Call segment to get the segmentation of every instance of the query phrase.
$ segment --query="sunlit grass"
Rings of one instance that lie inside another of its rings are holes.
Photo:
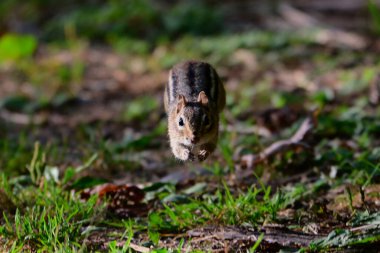
[[[119,117],[112,120],[122,125],[120,137],[110,138],[103,135],[103,123],[78,126],[67,138],[71,141],[71,146],[66,144],[67,140],[34,145],[34,130],[25,131],[17,136],[8,136],[11,126],[1,126],[0,151],[1,188],[11,208],[5,209],[0,221],[0,238],[4,251],[15,252],[33,250],[63,252],[87,251],[84,240],[94,231],[106,228],[116,230],[107,245],[110,252],[125,252],[131,250],[130,244],[135,240],[160,252],[176,252],[171,249],[160,249],[160,239],[168,233],[177,234],[208,225],[260,227],[269,223],[282,223],[278,213],[287,208],[296,210],[292,225],[303,228],[302,213],[309,212],[311,217],[320,215],[323,210],[318,202],[325,192],[348,185],[353,186],[331,200],[344,204],[346,216],[354,218],[365,206],[358,208],[355,198],[362,195],[369,186],[377,184],[380,177],[378,140],[380,121],[369,112],[368,89],[375,76],[376,65],[345,69],[340,67],[358,57],[357,53],[337,50],[338,56],[323,52],[307,60],[314,67],[299,80],[284,78],[282,74],[289,72],[295,75],[286,63],[294,58],[306,56],[296,53],[291,49],[313,50],[313,33],[281,33],[252,31],[240,34],[225,34],[207,37],[186,36],[175,41],[165,40],[156,45],[152,42],[133,39],[110,38],[113,50],[126,59],[138,59],[144,66],[143,75],[165,71],[175,63],[186,58],[204,59],[214,64],[220,69],[228,89],[235,88],[228,93],[226,113],[223,118],[216,160],[195,166],[212,173],[181,185],[158,182],[139,185],[145,192],[144,204],[149,204],[149,212],[141,217],[120,219],[108,214],[95,195],[86,200],[80,197],[83,190],[108,182],[105,178],[86,175],[87,170],[93,169],[110,174],[121,169],[125,173],[140,172],[145,168],[138,154],[149,150],[168,149],[166,138],[166,119],[163,115],[162,101],[151,92],[123,102]],[[52,106],[58,108],[72,97],[80,96],[87,64],[82,57],[91,46],[68,27],[66,43],[48,46],[48,55],[22,57],[14,62],[15,80],[29,83],[34,95],[30,97],[19,94],[0,100],[0,107],[10,111],[29,114]],[[300,107],[306,111],[320,109],[313,149],[310,153],[285,152],[253,168],[252,185],[247,186],[235,178],[241,154],[259,152],[265,146],[289,136],[299,127],[299,122],[273,132],[270,137],[224,130],[237,122],[246,129],[256,125],[257,113],[269,108]],[[380,237],[375,233],[355,234],[347,229],[334,231],[323,240],[312,242],[310,250],[370,243],[378,241]],[[305,83],[336,69],[337,88],[326,86],[316,91],[297,93],[287,87],[282,89],[283,81],[295,81],[295,88],[302,88]],[[293,175],[285,169],[299,167],[313,175],[313,179],[304,183],[302,177],[286,185],[278,185],[282,178]],[[243,64],[234,53],[241,49],[259,65],[247,71],[251,74],[245,77],[238,72]],[[65,63],[54,56],[63,50],[72,59]],[[70,149],[79,151],[75,157],[75,165],[71,165]],[[131,71],[129,63],[118,67],[125,72]],[[259,248],[260,240],[250,245],[253,252]],[[340,218],[341,212],[332,210],[331,215]],[[266,173],[271,173],[273,178],[263,180]],[[231,69],[237,72],[233,78],[228,75]],[[172,162],[168,165],[184,166],[178,162]],[[178,253],[183,245],[186,240],[178,244]],[[368,213],[362,220],[375,215]],[[284,79],[275,79],[276,73]],[[356,226],[369,224],[357,222]],[[119,241],[126,241],[121,247]]]

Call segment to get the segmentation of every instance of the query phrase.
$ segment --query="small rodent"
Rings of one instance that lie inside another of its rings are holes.
[[[165,89],[164,98],[164,102],[165,110],[168,116],[168,134],[172,151],[175,157],[183,161],[198,159],[200,161],[204,161],[215,149],[218,141],[219,123],[219,114],[225,106],[226,102],[226,95],[224,87],[218,75],[213,67],[208,63],[197,61],[187,61],[176,65],[170,70],[168,82]]]

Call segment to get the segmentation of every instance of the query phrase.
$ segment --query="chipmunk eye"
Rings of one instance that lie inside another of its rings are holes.
[[[179,120],[179,126],[182,126],[180,127],[184,126],[184,122],[182,117],[180,117]]]

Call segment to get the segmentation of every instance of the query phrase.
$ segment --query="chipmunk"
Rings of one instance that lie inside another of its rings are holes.
[[[196,61],[187,61],[176,65],[170,70],[168,83],[165,88],[164,99],[165,110],[168,116],[168,134],[172,151],[175,157],[183,161],[199,159],[197,161],[204,161],[215,149],[217,144],[219,128],[219,114],[225,106],[226,102],[226,96],[224,87],[218,75],[213,67],[208,63]]]

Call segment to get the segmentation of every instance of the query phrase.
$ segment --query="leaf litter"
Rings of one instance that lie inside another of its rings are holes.
[[[377,115],[378,93],[378,76],[368,83],[359,78],[365,75],[365,70],[349,63],[346,59],[338,59],[333,68],[319,69],[320,59],[307,59],[302,53],[287,52],[275,58],[275,65],[270,51],[267,59],[249,49],[240,49],[231,65],[218,60],[227,89],[239,93],[238,88],[244,89],[244,83],[267,86],[248,99],[248,106],[232,112],[237,103],[232,94],[225,113],[226,123],[222,127],[221,140],[228,143],[232,152],[224,146],[205,164],[183,165],[173,159],[168,149],[165,132],[153,127],[165,120],[162,108],[161,92],[167,76],[167,69],[154,67],[160,59],[153,59],[145,70],[138,64],[129,70],[123,63],[123,58],[108,48],[98,49],[87,47],[80,56],[87,67],[79,88],[74,85],[69,89],[75,93],[62,99],[57,95],[47,102],[35,95],[39,89],[24,83],[19,86],[14,71],[2,70],[1,75],[5,77],[1,92],[0,120],[5,123],[7,136],[17,136],[21,133],[20,126],[26,127],[28,143],[33,143],[37,138],[44,146],[54,139],[57,146],[66,146],[73,153],[65,154],[58,169],[62,173],[68,165],[73,166],[81,164],[83,156],[88,157],[96,150],[100,154],[92,164],[75,176],[77,180],[68,188],[81,194],[83,202],[95,195],[106,204],[107,214],[105,221],[118,223],[119,227],[104,225],[105,229],[98,229],[84,240],[94,250],[106,251],[113,246],[113,240],[117,240],[115,247],[122,247],[129,239],[129,245],[134,251],[147,252],[151,247],[162,248],[200,249],[207,251],[237,252],[251,249],[260,238],[260,245],[256,248],[262,252],[277,252],[281,249],[334,250],[377,245],[379,239],[378,150],[379,123]],[[324,62],[346,53],[343,48],[352,47],[351,52],[363,47],[362,38],[344,33],[348,41],[337,40],[331,31],[321,30],[316,41],[301,48],[306,54],[316,50]],[[229,223],[222,219],[236,204],[237,217],[245,217],[239,211],[245,203],[232,201],[251,187],[261,188],[254,203],[274,204],[270,200],[281,205],[261,220],[250,216],[251,222],[233,220]],[[72,55],[68,51],[56,55],[43,49],[36,57],[42,61],[50,58],[64,66]],[[120,228],[120,220],[135,217],[143,225],[135,224],[136,236],[122,236],[125,227]],[[225,198],[230,201],[221,204],[220,213],[215,214],[206,203]],[[9,207],[6,212],[14,213],[13,202],[1,189],[0,202]],[[187,221],[189,213],[181,209],[182,203],[196,218],[203,219],[200,224]],[[255,100],[266,96],[272,98],[254,107]],[[281,10],[282,15],[295,11],[285,6]],[[49,163],[59,164],[58,160],[47,157]],[[373,59],[369,56],[363,61],[370,65]],[[317,104],[321,108],[317,115],[313,112]],[[143,94],[144,98],[136,99],[136,94]],[[280,91],[271,97],[272,89]],[[302,108],[291,107],[295,104],[302,104]],[[289,68],[282,63],[292,63]],[[12,96],[16,92],[24,96]],[[238,121],[243,124],[236,129]],[[203,208],[194,205],[203,203]],[[295,55],[301,59],[294,61]],[[153,101],[147,108],[143,106]],[[311,159],[301,159],[304,155]]]

